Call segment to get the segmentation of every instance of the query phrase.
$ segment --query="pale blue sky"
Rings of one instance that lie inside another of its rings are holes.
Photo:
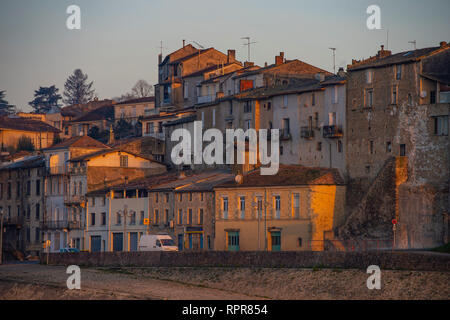
[[[128,92],[136,81],[142,78],[154,84],[157,78],[157,60],[159,43],[162,39],[165,53],[175,50],[181,46],[183,39],[196,41],[206,47],[214,47],[224,52],[230,48],[236,49],[238,59],[246,61],[247,52],[240,37],[249,36],[258,43],[252,46],[252,59],[256,64],[273,63],[275,55],[284,50],[287,59],[297,58],[332,72],[332,56],[329,47],[337,47],[336,66],[344,66],[354,58],[360,59],[375,54],[381,44],[386,43],[386,30],[369,31],[366,27],[366,8],[374,3],[381,7],[382,28],[389,28],[389,49],[397,52],[413,48],[407,41],[416,40],[418,48],[438,45],[440,41],[450,41],[450,0],[419,1],[415,0],[324,0],[320,1],[290,0],[279,1],[251,0],[75,0],[0,0],[0,90],[7,90],[7,100],[22,109],[29,112],[28,101],[32,100],[34,90],[41,86],[57,85],[62,95],[64,81],[74,69],[80,68],[89,75],[100,98],[110,98]],[[66,30],[66,9],[71,3],[81,7],[81,30]]]

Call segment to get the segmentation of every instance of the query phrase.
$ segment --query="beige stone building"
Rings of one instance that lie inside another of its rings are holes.
[[[40,155],[32,155],[16,159],[10,163],[6,163],[0,166],[0,217],[3,213],[3,224],[4,228],[3,239],[3,245],[4,259],[19,258],[16,253],[16,249],[24,254],[23,258],[29,255],[33,255],[38,256],[42,247],[42,226],[44,207],[44,196],[45,164],[44,157]]]
[[[138,122],[139,119],[145,116],[150,116],[155,114],[155,96],[150,96],[152,97],[147,97],[132,99],[118,103],[114,105],[114,121],[117,123],[121,118],[128,122],[134,125]]]
[[[450,67],[450,45],[442,41],[439,46],[414,50],[393,54],[381,47],[376,56],[360,61],[354,60],[348,67],[347,96],[347,140],[346,155],[349,180],[348,205],[351,210],[346,224],[340,231],[341,237],[394,238],[397,246],[403,248],[423,248],[437,246],[448,241],[449,183],[449,168],[450,160],[448,130],[449,125]],[[395,234],[391,220],[396,219],[398,223]]]
[[[215,250],[238,251],[236,250],[251,251],[265,250],[272,251],[312,250],[319,251],[324,250],[326,241],[333,238],[333,229],[341,224],[344,216],[345,188],[343,181],[336,169],[311,168],[299,166],[288,166],[282,165],[277,175],[271,176],[262,176],[258,170],[249,173],[234,181],[219,185],[214,188],[215,196]]]

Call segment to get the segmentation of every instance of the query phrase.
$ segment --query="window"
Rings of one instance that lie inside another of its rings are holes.
[[[278,219],[280,218],[281,210],[281,198],[278,194],[277,196],[274,196],[274,202],[275,214],[275,218]]]
[[[191,225],[192,225],[193,217],[193,213],[192,209],[188,209],[188,224]]]
[[[21,194],[21,186],[20,182],[17,182],[16,185],[17,190],[16,188],[16,194],[17,198],[20,198]]]
[[[179,193],[179,200],[181,203],[183,196],[182,198],[182,193]]]
[[[404,144],[400,144],[400,156],[406,156],[406,145]]]
[[[338,153],[342,153],[343,149],[342,141],[340,140],[338,140],[337,143],[337,149]]]
[[[144,220],[145,216],[144,211],[140,211],[140,217],[139,224],[142,225],[144,224]]]
[[[373,105],[373,89],[367,89],[366,91],[365,102],[365,106],[368,107],[372,107]]]
[[[397,86],[393,86],[392,89],[391,105],[392,104],[397,104]]]
[[[408,104],[411,105],[412,105],[412,97],[411,93],[408,93]]]
[[[121,225],[121,216],[118,212],[116,215],[116,225]]]
[[[227,239],[228,237],[227,245],[227,249],[230,251],[239,251],[239,232],[227,232]]]
[[[367,84],[371,84],[373,81],[373,70],[367,70],[366,73],[366,82]]]
[[[267,107],[268,110],[271,110],[271,102],[268,102]]]
[[[322,143],[321,142],[317,142],[317,148],[316,146],[317,151],[321,151],[322,149]]]
[[[298,246],[301,247],[302,247],[302,239],[300,236],[298,239]]]
[[[250,101],[245,101],[244,104],[244,113],[251,113],[252,111],[252,102]]]
[[[293,218],[297,219],[300,218],[300,194],[298,193],[294,193],[293,196],[292,206]]]
[[[178,216],[178,224],[181,225],[183,221],[182,217],[183,215],[182,209],[179,209]]]
[[[204,220],[204,211],[201,207],[201,209],[199,209],[199,213],[198,220],[199,225],[202,225]]]
[[[26,188],[26,195],[28,195],[28,197],[31,193],[31,181],[27,181]]]
[[[40,204],[38,204],[40,203],[36,204],[35,209],[35,219],[38,220],[40,219]]]
[[[95,213],[91,213],[91,226],[95,226]]]
[[[439,116],[434,118],[434,134],[439,135],[447,136],[449,134],[448,125],[449,121],[449,117],[447,116]]]
[[[316,102],[316,100],[315,93],[312,93],[311,100],[311,105],[314,106],[315,106]]]
[[[283,103],[284,107],[287,107],[288,105],[288,95],[284,95],[283,98]]]
[[[26,216],[27,219],[30,219],[31,212],[31,208],[29,204],[27,207]]]
[[[11,182],[8,182],[7,189],[7,198],[8,200],[11,199],[12,187]]]
[[[389,153],[392,151],[392,144],[389,140],[387,143],[386,141],[386,152]]]
[[[319,114],[320,113],[316,112],[314,114],[314,122],[315,128],[319,128]],[[312,129],[312,124],[311,127],[308,129]]]
[[[120,158],[120,167],[128,167],[128,156],[124,155],[121,155]]]
[[[200,194],[200,200],[203,201],[204,201],[204,194],[202,191]]]
[[[215,109],[211,110],[213,111],[212,116],[212,126],[215,127],[216,123],[216,111]]]
[[[223,197],[222,200],[222,205],[223,219],[228,219],[228,197]]]
[[[158,203],[159,201],[159,194],[157,193],[155,193],[155,203]]]
[[[247,130],[251,128],[251,120],[246,120],[245,123],[245,129]]]
[[[282,127],[282,136],[285,137],[289,136],[290,132],[290,125],[289,118],[285,118],[284,120],[283,118]]]
[[[430,91],[430,104],[436,104],[436,91]]]
[[[334,91],[333,102],[334,104],[338,103],[338,86],[334,86]]]
[[[241,219],[245,219],[245,196],[241,196],[240,198],[239,196],[239,201],[240,217]]]
[[[192,201],[193,197],[192,199],[192,193],[189,193],[189,201]]]
[[[40,228],[36,228],[35,231],[35,241],[38,242],[40,241]]]
[[[156,209],[154,211],[154,223],[152,224],[159,224],[159,211],[160,210]]]
[[[169,209],[165,209],[165,223],[169,223]]]
[[[165,193],[165,202],[168,203],[169,201],[169,194],[167,193]]]
[[[36,180],[36,195],[39,196],[40,194],[40,180]]]
[[[92,206],[95,206],[95,197],[93,197],[92,196],[91,201]]]
[[[104,212],[102,213],[101,214],[101,225],[104,225],[102,226],[106,225],[106,213]]]
[[[396,80],[400,80],[402,77],[402,65],[396,65]]]
[[[372,140],[370,141],[369,142],[369,153],[372,154],[374,153],[374,144]]]

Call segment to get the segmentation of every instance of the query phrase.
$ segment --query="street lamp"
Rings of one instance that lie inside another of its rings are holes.
[[[2,260],[3,242],[3,208],[0,208],[0,265],[2,264]]]
[[[134,213],[135,215],[135,211],[132,210],[128,211],[128,206],[126,205],[124,205],[124,209],[117,212],[120,216],[124,217],[124,232],[123,230],[124,238],[124,247],[127,248],[128,248],[128,240],[125,241],[125,239],[128,239],[126,232],[127,218],[127,216],[131,218]]]

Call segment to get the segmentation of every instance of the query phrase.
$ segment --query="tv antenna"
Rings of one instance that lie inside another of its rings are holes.
[[[414,48],[415,51],[416,49],[416,40],[412,40],[414,41],[408,41],[408,43],[413,44]]]
[[[247,40],[247,43],[243,44],[243,46],[247,46],[248,48],[248,62],[252,61],[251,60],[250,57],[251,59],[251,46],[252,44],[256,44],[258,42],[252,42],[250,41],[250,37],[243,37],[240,39]]]
[[[333,53],[333,73],[336,74],[336,70],[334,69],[336,69],[335,56],[336,48],[332,47],[329,47],[330,51],[331,49]]]
[[[155,48],[161,49],[160,50],[161,57],[163,54],[163,49],[166,49],[166,47],[163,47],[163,42],[161,39],[160,44],[161,45]]]

